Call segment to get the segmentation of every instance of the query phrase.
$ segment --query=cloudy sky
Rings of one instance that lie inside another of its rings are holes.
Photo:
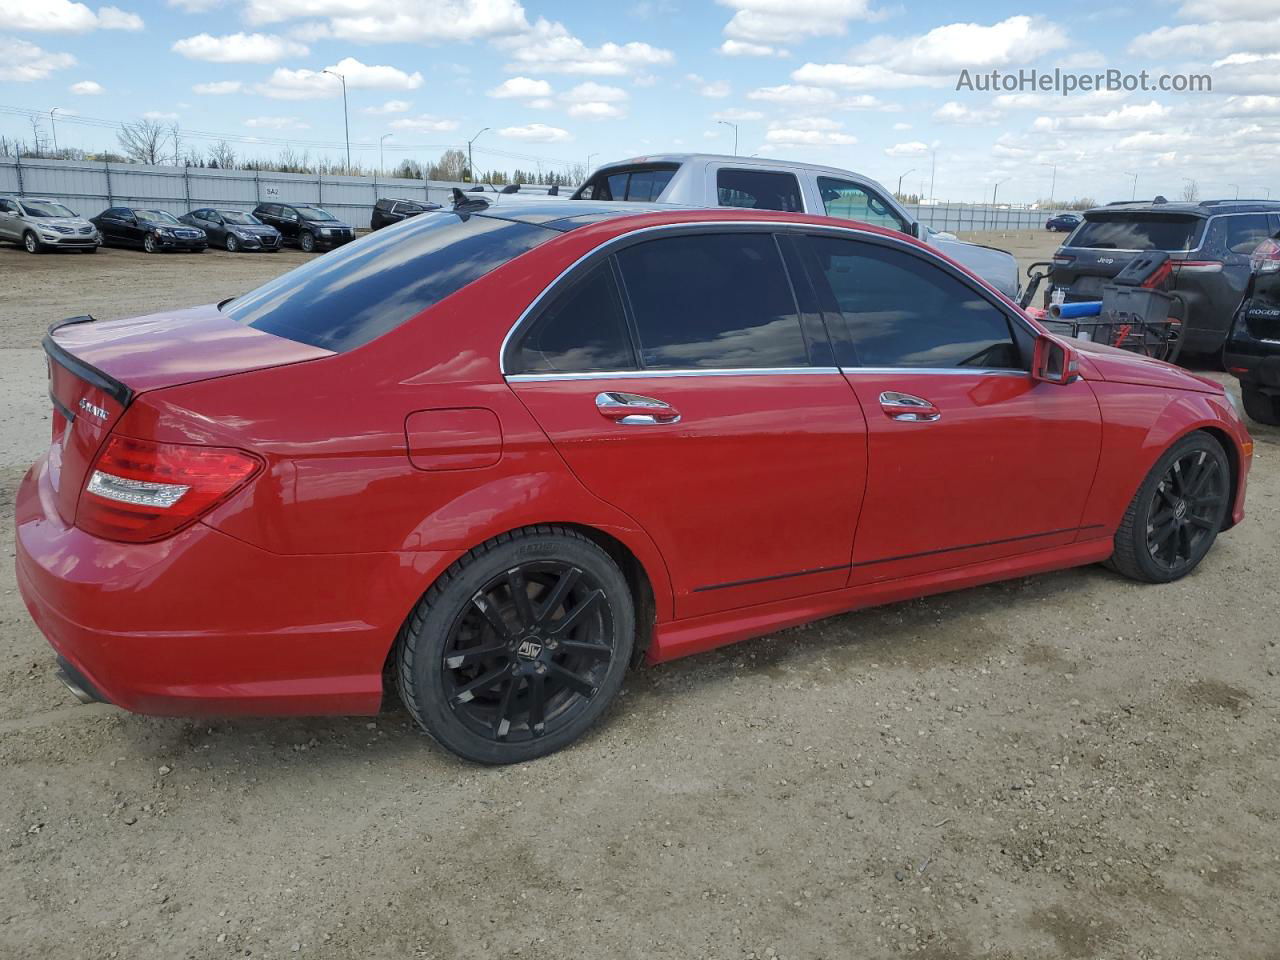
[[[284,0],[117,0],[119,7],[55,0],[0,0],[0,106],[115,121],[148,117],[179,122],[197,149],[206,135],[226,135],[242,154],[275,154],[284,143],[338,160],[343,133],[340,83],[325,68],[346,75],[352,138],[360,162],[377,165],[377,140],[385,134],[387,166],[404,157],[426,159],[490,126],[475,144],[477,168],[594,161],[667,151],[731,152],[737,123],[739,153],[809,160],[857,170],[912,192],[926,188],[935,161],[935,196],[976,201],[1001,181],[1000,198],[1027,201],[1048,195],[1056,164],[1056,196],[1115,199],[1137,194],[1181,196],[1185,177],[1197,180],[1202,197],[1280,193],[1280,0],[1179,0],[969,3],[880,0]],[[1211,75],[1213,93],[1129,92],[1074,94],[956,90],[959,74],[1025,68],[1093,74],[1111,68],[1133,73]],[[110,128],[66,119],[56,125],[60,145],[100,149],[114,144]],[[31,139],[30,119],[0,111],[0,133]]]

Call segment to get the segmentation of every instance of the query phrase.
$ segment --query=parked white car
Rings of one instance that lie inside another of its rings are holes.
[[[953,235],[937,233],[912,217],[883,186],[870,178],[842,169],[796,162],[701,154],[663,154],[628,159],[598,167],[570,199],[656,202],[705,207],[725,206],[812,213],[874,224],[903,232],[917,238],[973,271],[1010,298],[1017,299],[1019,285],[1016,259],[1004,250],[958,240]]]
[[[57,201],[45,198],[0,196],[0,239],[17,243],[34,255],[53,248],[78,249],[94,254],[101,243],[99,232],[90,222]]]

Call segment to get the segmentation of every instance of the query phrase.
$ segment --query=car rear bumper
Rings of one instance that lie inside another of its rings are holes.
[[[96,538],[60,520],[43,458],[23,478],[16,501],[16,562],[18,587],[30,614],[80,688],[96,698],[134,712],[163,715],[371,714],[381,707],[384,659],[402,622],[427,582],[456,557],[456,553],[283,556],[272,554],[199,523],[166,540],[150,544],[123,544]]]
[[[1257,352],[1245,352],[1238,343],[1232,342],[1227,345],[1223,355],[1224,365],[1230,373],[1242,381],[1246,381],[1266,387],[1280,389],[1280,344],[1273,345],[1271,353]]]

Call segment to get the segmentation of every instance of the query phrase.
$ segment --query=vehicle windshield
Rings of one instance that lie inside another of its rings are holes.
[[[58,218],[76,218],[76,214],[68,208],[58,203],[50,201],[22,201],[22,205],[28,216],[39,218],[49,217]]]
[[[377,231],[282,275],[247,294],[223,304],[221,310],[236,321],[277,336],[340,352],[368,343],[483,276],[555,236],[557,231],[527,223],[438,211],[414,217],[393,231]]]
[[[298,207],[295,208],[302,219],[310,221],[337,221],[336,217],[326,210],[316,207]]]
[[[1106,213],[1088,216],[1069,241],[1070,246],[1096,249],[1181,251],[1196,248],[1205,221],[1200,217],[1162,214]]]
[[[217,211],[222,217],[225,223],[232,224],[253,225],[262,223],[258,219],[251,214],[238,211]]]
[[[153,209],[135,209],[134,212],[136,217],[141,220],[163,223],[180,224],[176,217],[165,211]]]

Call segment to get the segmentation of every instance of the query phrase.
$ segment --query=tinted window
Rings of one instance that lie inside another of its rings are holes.
[[[720,169],[717,173],[718,205],[723,206],[796,212],[804,210],[798,181],[794,174],[736,169]]]
[[[410,202],[399,202],[395,209],[397,213],[410,214],[414,214],[422,212],[423,208],[418,204]]]
[[[0,212],[5,212],[7,213],[16,212],[15,208],[15,204],[11,201],[4,199],[0,199]]]
[[[23,203],[28,215],[37,218],[67,218],[76,217],[75,213],[68,208],[58,203],[51,201],[36,201],[28,200]]]
[[[869,243],[826,237],[809,237],[810,262],[817,268],[815,280],[827,310],[841,316],[861,366],[890,367],[949,367],[1022,368],[1022,362],[1004,314],[965,283],[921,257]]]
[[[635,369],[636,365],[621,302],[611,264],[607,262],[595,268],[584,278],[576,281],[544,310],[521,340],[509,364],[509,372],[585,372]]]
[[[415,217],[395,232],[375,232],[292,271],[223,306],[223,311],[237,321],[269,333],[336,351],[344,351],[367,343],[470,283],[557,234],[545,228],[479,216],[459,217],[448,212]]]
[[[1224,217],[1215,222],[1215,227],[1221,224],[1225,231],[1224,251],[1236,254],[1250,255],[1258,244],[1269,237],[1267,217],[1264,213]]]
[[[642,167],[597,175],[578,191],[574,198],[611,201],[634,201],[645,202],[657,200],[678,169],[678,165],[665,164]]]
[[[827,216],[851,219],[906,232],[906,223],[879,195],[856,183],[820,176],[817,182]]]
[[[1070,246],[1100,249],[1179,251],[1196,248],[1204,220],[1198,217],[1152,214],[1101,214],[1088,216],[1078,230],[1070,239]]]
[[[626,249],[617,255],[634,314],[644,368],[760,368],[808,365],[808,360],[790,284],[772,235],[738,233],[732,234],[679,236],[645,242]]]

